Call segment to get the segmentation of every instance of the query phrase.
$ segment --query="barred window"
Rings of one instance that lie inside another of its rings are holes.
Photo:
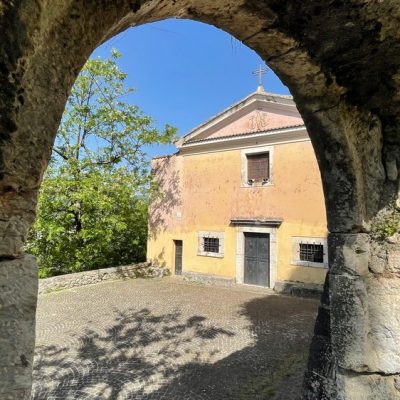
[[[220,253],[219,252],[219,238],[205,237],[204,238],[203,247],[203,251],[206,252]]]
[[[318,244],[300,243],[300,261],[306,261],[319,263],[323,263],[324,259],[323,258],[323,246],[322,244]]]
[[[269,158],[269,154],[267,151],[266,153],[254,154],[246,154],[247,160],[247,175],[248,181],[252,182],[259,183],[267,182],[270,177]]]
[[[198,233],[198,250],[197,254],[200,256],[216,257],[221,258],[224,256],[224,232],[216,232],[202,231]]]
[[[292,259],[291,264],[294,265],[307,267],[328,268],[328,252],[327,241],[326,237],[309,237],[294,236],[292,239]]]

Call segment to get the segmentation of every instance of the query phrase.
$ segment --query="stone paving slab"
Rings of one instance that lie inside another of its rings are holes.
[[[267,290],[249,287],[225,287],[201,285],[183,281],[175,277],[109,282],[46,294],[39,297],[37,321],[37,344],[34,368],[34,385],[32,399],[39,400],[73,399],[152,400],[294,400],[298,398],[310,340],[318,304],[315,300],[285,297]]]

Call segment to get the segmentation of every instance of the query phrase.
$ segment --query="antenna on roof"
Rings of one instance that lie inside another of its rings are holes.
[[[268,67],[263,68],[261,64],[260,64],[258,69],[252,72],[253,75],[258,75],[258,82],[257,93],[263,93],[264,91],[264,89],[262,83],[262,75],[266,74],[268,71],[269,70]]]

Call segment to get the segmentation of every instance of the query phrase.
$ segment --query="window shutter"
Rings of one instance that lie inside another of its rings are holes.
[[[264,153],[260,154],[247,154],[247,161],[248,165],[247,174],[248,180],[253,180],[256,182],[261,182],[265,179],[269,180],[269,153]]]

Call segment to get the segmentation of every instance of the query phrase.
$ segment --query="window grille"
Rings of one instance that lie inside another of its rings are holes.
[[[253,154],[246,154],[247,160],[247,175],[248,181],[260,182],[264,182],[268,181],[270,177],[269,164],[269,153]]]
[[[321,244],[312,244],[300,243],[300,260],[303,261],[315,262],[319,263],[323,263],[323,245]]]
[[[204,237],[203,240],[204,240],[203,245],[203,250],[204,252],[208,252],[219,253],[219,238]]]

